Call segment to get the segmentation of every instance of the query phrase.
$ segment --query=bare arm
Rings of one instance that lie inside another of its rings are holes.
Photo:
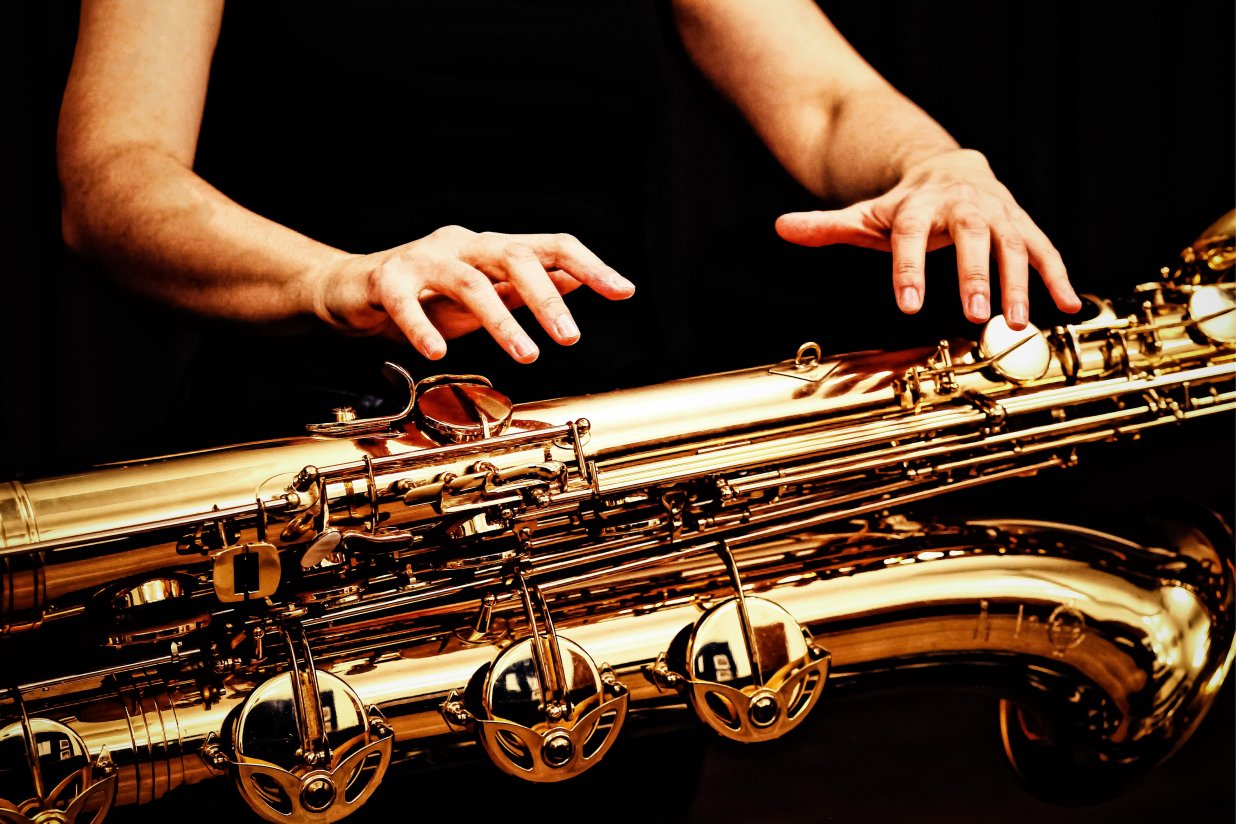
[[[78,42],[61,113],[58,146],[64,236],[71,248],[104,264],[131,288],[194,312],[245,321],[264,322],[314,316],[343,331],[407,337],[426,357],[442,357],[446,338],[483,326],[519,361],[534,360],[538,350],[508,310],[526,302],[556,341],[571,344],[579,334],[559,294],[584,283],[609,298],[627,297],[634,288],[571,236],[560,235],[499,235],[446,227],[425,238],[372,255],[355,255],[324,245],[241,207],[191,171],[212,58],[222,16],[223,0],[84,0]]]
[[[989,259],[993,246],[1000,265],[1005,314],[1014,328],[1026,324],[1028,264],[1036,266],[1060,308],[1073,311],[1080,307],[1057,251],[994,175],[980,152],[962,149],[934,120],[889,85],[858,55],[810,0],[770,0],[756,4],[735,0],[675,0],[676,20],[686,48],[700,69],[737,105],[782,164],[809,190],[821,197],[854,204],[844,209],[785,215],[778,222],[778,231],[786,239],[809,246],[843,242],[892,251],[895,295],[904,312],[919,310],[924,290],[923,269],[926,250],[955,242],[961,291],[967,316],[978,322],[989,316]]]

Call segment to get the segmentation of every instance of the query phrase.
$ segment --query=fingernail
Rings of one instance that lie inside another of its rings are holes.
[[[435,360],[441,357],[445,354],[445,343],[438,339],[430,337],[421,337],[417,343],[417,347],[426,358]]]
[[[634,283],[622,276],[614,270],[610,270],[605,279],[610,287],[616,290],[633,293],[636,288]]]
[[[511,343],[512,350],[519,359],[527,359],[535,356],[538,352],[537,348],[533,342],[528,337],[517,337]]]
[[[910,312],[917,311],[921,305],[919,292],[914,286],[907,286],[902,289],[900,293],[900,304],[903,311]]]
[[[1025,326],[1027,322],[1027,311],[1025,305],[1020,303],[1015,303],[1010,308],[1008,314],[1008,319],[1011,326],[1015,326],[1020,328]]]
[[[981,293],[976,293],[971,296],[969,300],[969,314],[972,319],[979,320],[984,320],[988,317],[989,311],[988,299],[986,295]]]
[[[558,337],[571,340],[578,338],[580,334],[578,328],[569,314],[563,314],[556,320],[555,325]]]

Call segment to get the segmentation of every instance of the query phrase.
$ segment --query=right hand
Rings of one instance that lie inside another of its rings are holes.
[[[381,252],[347,257],[316,276],[311,285],[314,312],[320,319],[346,334],[370,335],[381,334],[407,340],[426,358],[439,359],[446,353],[446,341],[483,326],[513,358],[526,364],[536,359],[539,350],[509,310],[525,304],[554,340],[566,346],[577,341],[580,333],[561,296],[584,284],[611,301],[632,296],[635,286],[604,263],[571,234],[521,234],[479,233],[450,225],[410,243]]]

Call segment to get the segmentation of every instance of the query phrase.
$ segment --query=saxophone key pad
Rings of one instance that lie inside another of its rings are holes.
[[[996,315],[989,320],[982,331],[979,344],[979,355],[983,360],[994,359],[991,365],[998,374],[1015,383],[1025,383],[1040,379],[1047,373],[1052,361],[1051,348],[1045,336],[1032,323],[1020,330],[1011,329],[1003,315]]]
[[[513,405],[507,397],[490,386],[486,380],[472,376],[439,376],[425,379],[419,384],[415,407],[417,419],[423,432],[441,443],[464,443],[501,435],[512,421]]]
[[[1188,307],[1189,315],[1205,338],[1218,344],[1231,346],[1236,343],[1236,297],[1230,284],[1209,284],[1195,289],[1189,297]]]

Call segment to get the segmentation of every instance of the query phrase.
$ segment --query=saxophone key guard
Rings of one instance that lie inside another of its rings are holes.
[[[735,594],[708,609],[695,623],[676,636],[667,655],[662,653],[648,675],[655,685],[681,690],[700,720],[724,737],[746,743],[777,739],[801,723],[820,699],[829,671],[831,658],[781,605],[764,598],[746,598],[736,562],[729,546],[723,543],[715,547],[728,572]]]
[[[290,670],[267,679],[252,691],[226,727],[221,741],[214,737],[201,748],[202,759],[213,769],[230,768],[241,798],[265,821],[304,824],[331,824],[358,810],[378,788],[392,760],[394,733],[375,707],[366,708],[355,691],[337,675],[317,671],[300,626],[288,625],[282,630],[291,654]]]
[[[461,703],[454,692],[442,707],[443,716],[452,728],[472,724],[482,748],[497,767],[508,774],[531,781],[546,783],[570,779],[597,764],[613,746],[626,718],[630,694],[605,663],[598,667],[586,651],[572,640],[557,635],[539,588],[516,576],[532,635],[504,650],[491,665],[476,672]],[[545,629],[542,633],[535,618],[534,603],[544,618]]]
[[[0,824],[100,824],[111,810],[116,794],[116,769],[104,747],[93,759],[81,736],[63,723],[42,717],[28,718],[19,692],[14,691],[15,702],[20,714],[19,720],[0,729],[0,763],[25,763],[25,770],[0,770]]]
[[[828,676],[831,659],[780,605],[761,598],[731,599],[711,607],[696,623],[676,639],[665,659],[659,662],[660,678],[654,670],[654,680],[681,688],[699,719],[721,736],[746,743],[777,739],[800,724],[819,700]],[[744,625],[749,622],[756,644],[748,646]]]

